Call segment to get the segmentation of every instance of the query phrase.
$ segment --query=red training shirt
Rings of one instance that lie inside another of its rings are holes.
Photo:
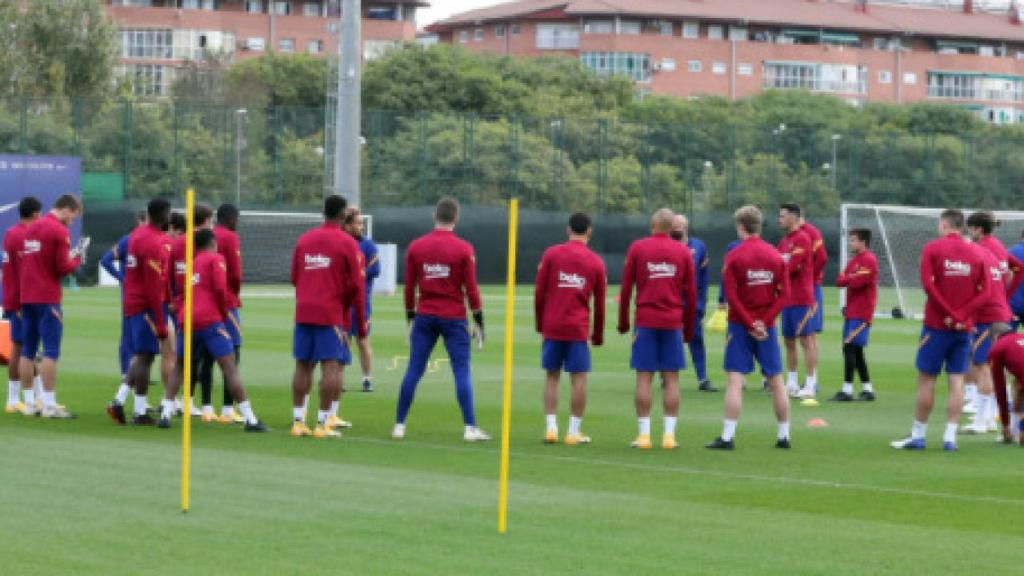
[[[437,229],[418,238],[411,243],[407,251],[406,260],[404,297],[406,310],[413,311],[419,314],[451,319],[466,319],[465,301],[468,297],[470,308],[473,312],[481,311],[482,305],[476,274],[476,262],[472,246],[448,230]],[[417,288],[419,293],[418,304],[415,297]]]
[[[924,325],[929,328],[939,330],[957,330],[955,324],[960,324],[962,332],[970,330],[975,309],[989,296],[990,280],[979,252],[955,232],[925,244],[920,259],[920,279],[927,296]]]
[[[972,244],[984,262],[985,270],[990,275],[989,296],[974,312],[973,320],[981,325],[996,322],[1009,322],[1013,316],[1009,306],[1003,280],[1003,269],[996,255],[979,243]]]
[[[242,282],[242,264],[239,238],[237,233],[221,225],[216,225],[214,231],[218,253],[223,256],[227,269],[227,280],[230,296],[228,302],[229,308],[236,309],[241,307],[240,293]]]
[[[171,244],[170,260],[171,264],[170,283],[171,304],[173,309],[179,316],[184,306],[184,280],[187,272],[186,251],[186,235],[182,234],[175,238]]]
[[[203,330],[218,322],[225,322],[228,315],[230,292],[227,282],[227,268],[223,256],[216,252],[202,251],[195,254],[193,266],[193,294],[192,327],[193,331]],[[183,307],[178,310],[179,323],[184,326],[184,312]]]
[[[784,307],[801,306],[813,306],[816,302],[814,295],[814,267],[812,247],[812,242],[809,236],[799,228],[785,235],[778,245],[778,250],[786,264],[789,276],[790,292]]]
[[[988,235],[981,238],[977,243],[978,244],[994,254],[999,263],[1001,274],[1001,282],[1005,289],[1006,298],[1010,298],[1014,294],[1022,281],[1024,281],[1024,263],[1008,252],[1002,242],[996,236]]]
[[[842,273],[838,276],[836,285],[841,288],[846,288],[845,318],[863,321],[870,325],[872,323],[877,301],[878,269],[877,257],[869,250],[865,250],[851,258]]]
[[[824,241],[823,236],[819,230],[809,222],[805,221],[800,228],[810,238],[813,262],[814,276],[813,281],[816,286],[821,286],[824,281],[824,276],[825,270],[828,260],[828,256]]]
[[[123,308],[124,316],[128,317],[149,311],[153,319],[158,338],[162,339],[167,337],[166,321],[163,309],[168,293],[171,253],[170,239],[158,228],[151,224],[136,228],[129,237],[127,248],[126,267],[123,284],[124,288]]]
[[[751,331],[756,321],[761,321],[766,329],[774,326],[776,319],[788,298],[790,289],[788,271],[781,254],[769,244],[759,237],[749,237],[726,254],[723,272],[723,284],[729,307],[728,320],[741,325]]]
[[[1005,371],[1009,371],[1016,379],[1018,389],[1024,384],[1024,335],[1011,333],[1000,338],[989,352],[989,359],[1000,416],[1000,422],[1010,423],[1006,389],[1006,378]]]
[[[358,337],[363,338],[367,333],[367,323],[365,315],[365,272],[359,245],[334,222],[326,222],[321,226],[306,232],[297,241],[293,253],[290,278],[296,293],[295,323],[319,326],[344,326],[346,330],[350,328],[351,318],[350,310],[355,307]]]
[[[20,307],[20,285],[19,270],[24,249],[24,241],[27,225],[19,221],[7,230],[4,236],[3,246],[2,288],[3,292],[2,305],[5,312],[17,312]]]
[[[23,250],[19,268],[20,304],[61,304],[62,298],[61,278],[74,272],[81,263],[80,256],[70,257],[71,239],[68,229],[52,212],[28,225],[24,233]]]
[[[693,258],[686,246],[672,239],[665,233],[658,233],[633,242],[627,252],[623,273],[620,297],[618,331],[623,334],[629,330],[629,312],[634,284],[636,288],[636,304],[635,327],[669,330],[683,328],[685,340],[689,342],[692,338],[695,328],[696,306],[696,284]]]
[[[602,345],[603,337],[607,277],[604,262],[582,242],[571,241],[548,248],[543,254],[536,278],[535,289],[535,320],[536,330],[549,340],[572,341],[586,341],[590,330],[590,299],[594,300],[594,322],[590,340],[595,345]]]

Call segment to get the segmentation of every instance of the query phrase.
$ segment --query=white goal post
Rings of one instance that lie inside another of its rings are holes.
[[[864,228],[872,231],[871,249],[879,259],[879,290],[876,317],[905,317],[918,319],[922,317],[925,298],[921,286],[919,275],[920,254],[924,245],[937,237],[937,221],[943,209],[879,204],[842,204],[840,222],[840,271],[849,260],[847,237],[851,229]],[[1001,224],[994,233],[1008,248],[1020,242],[1024,228],[1024,211],[992,211]],[[961,208],[966,217],[978,210]],[[841,290],[840,304],[845,304],[845,290]]]

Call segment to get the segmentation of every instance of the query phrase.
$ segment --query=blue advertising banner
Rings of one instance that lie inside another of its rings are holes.
[[[18,204],[24,196],[34,196],[43,204],[43,214],[49,211],[58,197],[69,193],[80,197],[81,159],[76,157],[0,155],[0,233],[5,233],[8,228],[18,221]],[[81,219],[77,219],[72,226],[72,244],[76,243],[81,229]]]

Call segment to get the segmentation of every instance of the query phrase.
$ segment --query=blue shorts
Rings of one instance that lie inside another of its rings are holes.
[[[945,371],[949,374],[963,374],[967,371],[970,349],[970,336],[967,332],[957,331],[939,330],[923,327],[918,345],[916,368],[920,372],[934,376],[939,374],[945,365]]]
[[[207,351],[213,359],[234,355],[234,348],[232,339],[224,323],[217,322],[201,330],[193,330],[192,343],[194,353],[203,350]],[[177,358],[184,358],[184,335],[182,330],[177,333]]]
[[[3,315],[5,319],[9,321],[10,327],[10,339],[15,344],[21,345],[23,342],[23,323],[20,311],[5,311]]]
[[[670,329],[636,328],[634,335],[630,365],[633,370],[644,372],[678,371],[686,369],[686,359],[683,347],[682,331],[678,329]]]
[[[727,331],[724,364],[724,371],[750,374],[754,369],[754,360],[756,359],[764,376],[769,378],[782,373],[782,363],[777,330],[774,326],[767,330],[768,338],[762,341],[757,340],[749,334],[745,327],[737,323],[729,322]]]
[[[297,361],[308,362],[337,361],[345,366],[351,364],[351,354],[343,326],[325,326],[306,324],[295,324],[293,336],[293,356]]]
[[[225,324],[225,326],[231,338],[234,348],[240,348],[242,345],[241,322],[239,309],[236,308],[228,310],[229,315]]]
[[[976,365],[984,364],[988,362],[989,354],[993,344],[991,329],[991,323],[980,323],[976,325],[976,332],[971,335],[971,362]]]
[[[591,360],[590,349],[586,341],[569,341],[544,339],[542,347],[542,356],[541,365],[544,370],[551,372],[564,370],[569,373],[586,373],[591,371]]]
[[[868,346],[870,331],[870,324],[862,320],[854,319],[846,319],[844,322],[843,335],[843,344],[852,344],[863,348]]]
[[[823,293],[821,285],[816,284],[814,287],[814,293],[816,304],[815,312],[811,322],[814,332],[819,333],[823,332]]]
[[[354,337],[358,336],[358,329],[355,311],[353,310],[351,317],[350,327],[348,331],[349,335]],[[367,324],[367,336],[369,336],[371,327],[372,306],[368,302],[365,311],[365,317]]]
[[[128,339],[127,337],[128,350],[131,355],[146,354],[154,355],[160,353],[160,344],[157,335],[157,328],[150,312],[143,312],[128,317],[129,329]]]
[[[813,324],[813,320],[816,306],[793,306],[782,309],[782,330],[784,338],[794,338],[812,335],[814,333]]]
[[[22,357],[34,360],[41,345],[43,358],[59,360],[63,328],[62,310],[60,304],[22,304],[20,308],[22,319]]]

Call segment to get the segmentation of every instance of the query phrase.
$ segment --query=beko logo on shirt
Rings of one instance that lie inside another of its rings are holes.
[[[442,279],[449,278],[450,274],[450,266],[443,264],[434,264],[424,263],[423,268],[425,279]]]
[[[177,274],[183,275],[187,273],[187,267],[186,262],[182,261],[175,262],[175,269]]]
[[[747,270],[747,285],[750,286],[767,285],[772,283],[774,278],[773,272],[769,270]]]
[[[321,254],[307,254],[304,256],[305,270],[309,271],[314,270],[321,270],[329,268],[331,264],[331,258]]]
[[[138,263],[136,257],[132,254],[129,253],[125,259],[125,264],[126,268],[136,268]]]
[[[40,252],[41,248],[41,242],[38,240],[25,240],[24,245],[25,255],[29,254],[36,253]]]
[[[671,263],[648,263],[647,266],[651,279],[666,278],[674,277],[677,269],[675,265]]]
[[[969,276],[971,271],[970,264],[962,261],[944,259],[945,276]]]
[[[574,273],[566,273],[559,270],[559,279],[558,288],[569,288],[581,290],[585,288],[586,282],[584,277]]]
[[[1001,282],[1003,274],[999,267],[994,266],[990,266],[989,269],[993,282]]]

